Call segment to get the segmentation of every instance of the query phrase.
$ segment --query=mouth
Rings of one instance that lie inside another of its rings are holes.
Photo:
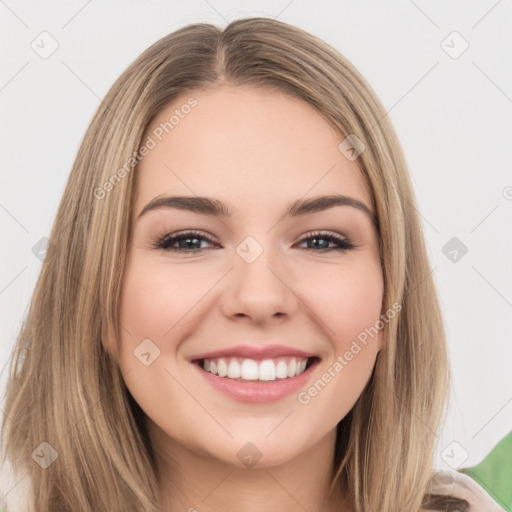
[[[251,359],[239,357],[220,357],[209,359],[203,358],[190,361],[199,367],[202,372],[221,379],[243,383],[257,383],[270,384],[283,381],[290,381],[294,380],[301,375],[307,373],[322,360],[317,356],[306,357],[308,358],[289,356],[272,358],[262,359]]]

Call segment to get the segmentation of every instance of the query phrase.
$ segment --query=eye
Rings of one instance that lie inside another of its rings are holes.
[[[318,252],[342,251],[347,251],[356,248],[356,245],[352,243],[349,239],[330,232],[316,232],[298,242],[301,244],[305,242],[312,242],[313,247],[306,247],[306,249]],[[331,243],[337,244],[335,247],[327,247]]]
[[[203,233],[198,231],[186,231],[186,232],[174,234],[168,234],[158,239],[151,247],[167,251],[172,251],[191,254],[195,254],[203,251],[205,247],[201,247],[201,242],[205,242],[216,245],[211,239]],[[346,251],[356,248],[356,245],[351,242],[348,238],[332,233],[316,232],[302,239],[299,244],[307,243],[309,245],[305,249],[317,252]],[[329,244],[335,244],[335,247],[329,247]]]
[[[189,231],[179,234],[168,234],[157,240],[152,246],[156,249],[160,249],[168,251],[173,251],[185,253],[190,253],[194,254],[203,250],[200,246],[201,241],[206,241],[212,244],[215,244],[212,240],[200,232],[194,231]],[[176,242],[179,245],[176,247]]]

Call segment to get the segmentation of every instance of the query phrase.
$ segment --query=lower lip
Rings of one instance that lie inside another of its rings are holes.
[[[223,393],[232,398],[239,401],[249,403],[266,403],[278,401],[298,391],[306,385],[319,361],[315,361],[310,367],[301,374],[291,378],[281,379],[277,379],[273,381],[239,381],[226,377],[220,377],[204,370],[196,363],[192,363],[204,379],[214,387]]]

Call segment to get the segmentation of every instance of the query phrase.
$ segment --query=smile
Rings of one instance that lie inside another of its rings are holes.
[[[308,358],[288,357],[259,360],[238,357],[224,358],[204,359],[202,366],[204,370],[220,377],[224,377],[248,381],[273,381],[277,379],[281,379],[292,378],[304,372],[307,365]]]
[[[259,360],[237,357],[224,357],[195,360],[194,365],[208,384],[229,397],[238,401],[250,403],[273,402],[280,400],[304,387],[309,380],[315,367],[320,363],[320,358],[315,356],[306,358],[287,356],[270,359]]]

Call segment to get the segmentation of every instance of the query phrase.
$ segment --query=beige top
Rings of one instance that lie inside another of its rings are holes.
[[[498,505],[480,485],[467,475],[453,470],[436,470],[434,480],[429,492],[433,494],[442,494],[464,499],[470,504],[468,512],[507,512]],[[30,489],[29,480],[27,475],[16,478],[13,474],[9,465],[0,468],[0,512],[35,512],[30,499]]]
[[[433,482],[429,492],[433,494],[450,495],[454,497],[465,499],[469,504],[468,512],[506,512],[501,506],[497,504],[485,490],[474,480],[469,476],[463,473],[453,470],[436,470]]]

